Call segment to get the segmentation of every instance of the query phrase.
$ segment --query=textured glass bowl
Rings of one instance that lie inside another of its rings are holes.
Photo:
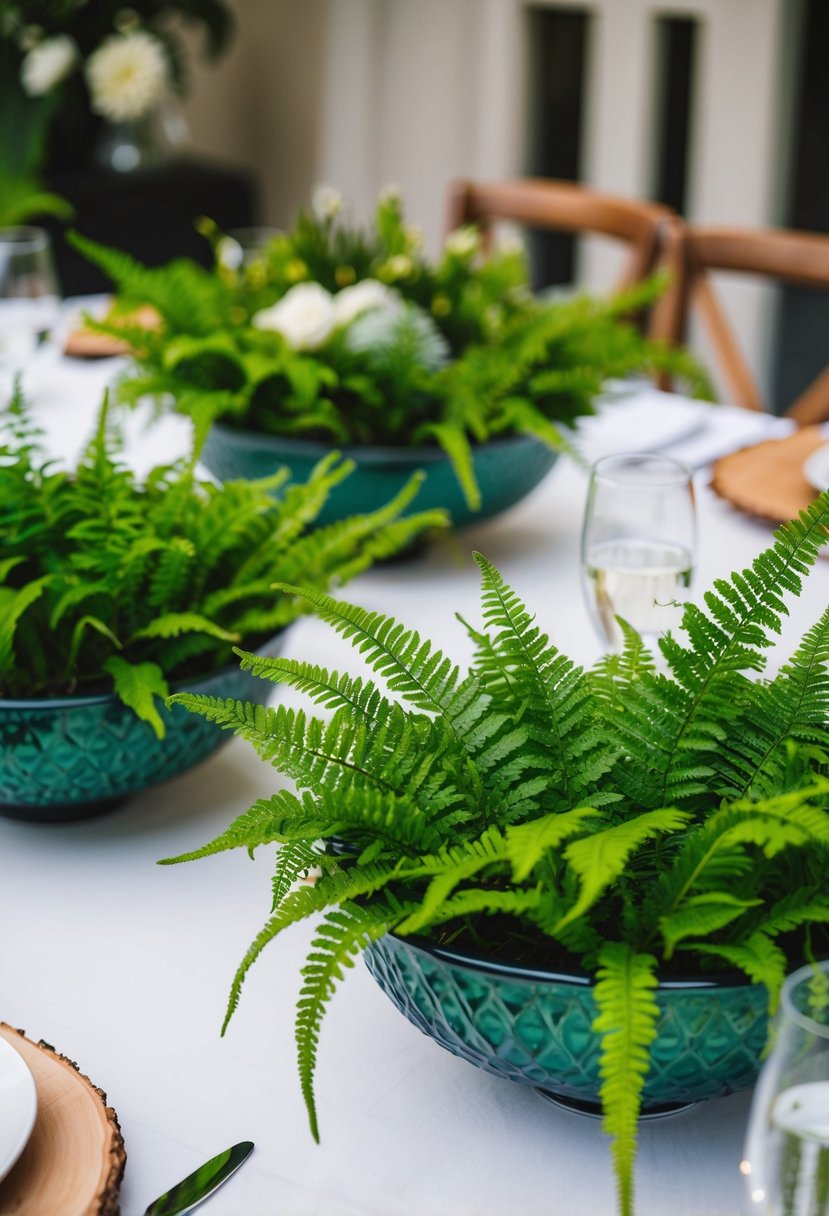
[[[163,740],[112,694],[33,700],[0,700],[0,815],[37,822],[58,822],[85,818],[107,811],[132,794],[194,767],[232,737],[230,733],[179,705],[159,709],[167,729]],[[204,678],[177,685],[174,690],[241,699],[260,700],[261,680],[231,665]],[[277,638],[259,653],[277,654],[282,639]]]
[[[590,1112],[599,1110],[599,1041],[591,1027],[597,1012],[589,978],[522,967],[434,945],[424,939],[387,935],[369,946],[364,954],[368,968],[386,994],[414,1025],[450,1052],[491,1073],[534,1088],[565,1105]],[[727,979],[671,982],[659,985],[655,995],[661,1012],[643,1096],[643,1115],[654,1114],[750,1087],[756,1078],[767,1034],[767,991],[736,978],[730,984]]]
[[[450,462],[441,449],[434,447],[342,447],[342,455],[355,461],[357,468],[334,489],[316,521],[320,526],[359,513],[367,513],[382,507],[401,489],[415,471],[423,470],[427,476],[407,514],[440,507],[448,511],[456,528],[486,520],[519,502],[544,478],[557,460],[557,453],[533,436],[521,435],[492,441],[473,450],[473,467],[482,498],[481,510],[470,510]],[[211,428],[201,454],[202,463],[219,481],[262,478],[287,465],[296,481],[306,480],[314,466],[334,445],[267,435],[215,424]]]

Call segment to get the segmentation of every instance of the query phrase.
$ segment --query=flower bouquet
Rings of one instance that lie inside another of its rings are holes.
[[[121,314],[96,327],[130,342],[135,361],[119,389],[122,399],[133,402],[148,395],[193,417],[208,437],[203,459],[219,477],[266,470],[262,460],[302,467],[333,445],[402,479],[414,467],[428,470],[424,502],[449,507],[456,523],[481,518],[518,500],[547,472],[579,416],[593,412],[595,398],[607,380],[669,368],[703,393],[708,384],[686,352],[649,341],[625,317],[653,301],[661,285],[652,281],[607,301],[583,297],[548,303],[531,296],[523,251],[515,247],[484,258],[477,229],[465,227],[449,235],[436,262],[426,258],[418,231],[406,222],[397,192],[384,191],[368,231],[345,223],[336,191],[318,191],[313,209],[301,213],[291,231],[276,236],[254,258],[245,258],[241,246],[204,224],[216,252],[212,271],[179,260],[157,270],[140,266],[127,256],[76,236],[73,243],[115,281]],[[148,303],[156,310],[157,323],[150,329],[130,323],[130,313]],[[443,473],[436,500],[428,498],[437,468]],[[489,470],[478,462],[492,456]]]
[[[170,19],[177,18],[205,29],[209,54],[218,55],[227,43],[231,29],[230,13],[223,0],[137,0],[128,7],[116,0],[35,0],[31,4],[10,0],[0,10],[0,198],[24,181],[31,187],[44,167],[77,169],[86,162],[103,123],[145,123],[173,92],[184,86],[184,60],[181,36]],[[29,214],[43,210],[41,201],[30,204]]]

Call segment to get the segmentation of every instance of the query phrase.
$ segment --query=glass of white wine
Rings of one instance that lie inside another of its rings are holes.
[[[746,1184],[750,1211],[767,1216],[822,1216],[829,1211],[829,961],[802,967],[786,979],[772,1033],[772,1048],[763,1066],[755,1090],[740,1169]]]
[[[654,453],[626,453],[604,457],[593,465],[582,533],[581,561],[583,593],[595,627],[606,646],[613,650],[621,648],[622,633],[616,617],[624,618],[651,647],[661,633],[678,625],[692,576],[696,533],[695,500],[691,471],[679,461]]]

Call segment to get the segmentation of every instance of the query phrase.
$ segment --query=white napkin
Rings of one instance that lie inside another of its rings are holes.
[[[790,420],[724,405],[718,405],[659,391],[648,386],[639,386],[634,390],[623,393],[611,392],[600,401],[597,415],[580,420],[575,445],[587,461],[592,462],[606,455],[630,451],[663,452],[697,469],[731,452],[769,438],[780,437],[794,430],[794,423]]]

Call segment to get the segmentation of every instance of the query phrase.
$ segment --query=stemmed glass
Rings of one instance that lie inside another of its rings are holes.
[[[0,371],[11,376],[24,373],[52,349],[51,342],[59,311],[60,297],[52,258],[49,234],[41,228],[22,226],[0,231]]]
[[[695,505],[692,475],[686,466],[670,457],[651,453],[627,453],[603,457],[593,466],[583,525],[581,548],[582,587],[592,620],[604,644],[612,650],[620,649],[623,638],[616,616],[622,617],[641,634],[648,645],[652,645],[661,633],[679,623],[684,596],[691,582],[695,547]]]
[[[785,980],[773,1030],[773,1045],[761,1071],[753,1098],[741,1169],[745,1179],[751,1211],[766,1216],[821,1216],[829,1210],[829,961],[802,967]]]

